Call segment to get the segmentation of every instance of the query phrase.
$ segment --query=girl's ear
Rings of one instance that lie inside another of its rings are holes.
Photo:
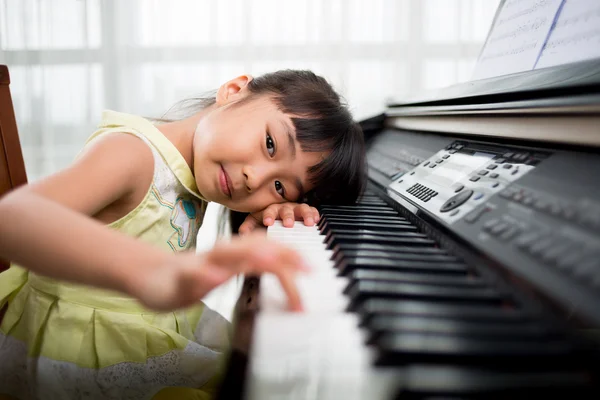
[[[249,82],[253,79],[251,75],[246,74],[237,77],[231,80],[220,86],[217,92],[216,98],[216,102],[218,106],[220,106],[239,100],[247,95],[248,91],[248,86]]]

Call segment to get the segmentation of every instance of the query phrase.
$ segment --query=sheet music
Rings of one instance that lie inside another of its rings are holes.
[[[600,57],[600,0],[565,0],[554,27],[543,49],[535,69],[553,66]]]
[[[507,0],[500,11],[491,30],[486,43],[475,68],[473,79],[480,79],[513,73],[532,70],[536,64],[541,50],[548,37],[551,27],[563,0]]]

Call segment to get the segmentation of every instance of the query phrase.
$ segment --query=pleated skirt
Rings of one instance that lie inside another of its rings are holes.
[[[144,307],[134,299],[116,292],[61,282],[29,272],[17,266],[13,266],[0,275],[0,307],[9,304],[0,327],[0,393],[19,399],[209,399],[214,393],[229,345],[230,324],[227,320],[201,302],[184,310],[166,313],[157,313]]]

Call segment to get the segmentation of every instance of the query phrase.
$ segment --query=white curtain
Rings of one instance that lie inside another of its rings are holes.
[[[106,108],[152,116],[160,115],[178,100],[217,88],[221,83],[242,73],[257,74],[283,68],[309,68],[326,76],[345,97],[359,119],[382,111],[386,100],[416,93],[420,90],[448,85],[468,79],[498,4],[498,0],[0,0],[0,63],[9,65],[12,81],[11,86],[28,176],[33,181],[68,165],[98,122],[101,110]]]

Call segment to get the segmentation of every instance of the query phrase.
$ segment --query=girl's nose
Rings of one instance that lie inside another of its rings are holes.
[[[271,172],[268,166],[253,166],[247,165],[242,168],[242,171],[245,181],[246,188],[249,194],[255,191],[270,179]]]

